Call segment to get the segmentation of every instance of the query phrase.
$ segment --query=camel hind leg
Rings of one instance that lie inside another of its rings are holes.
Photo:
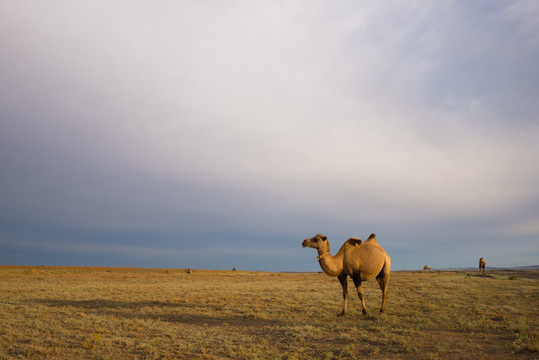
[[[379,284],[380,288],[382,292],[382,303],[380,311],[382,314],[385,310],[388,293],[388,287],[390,271],[390,260],[386,260],[385,264],[381,271],[376,278]]]
[[[385,310],[388,293],[388,285],[389,277],[388,275],[386,276],[381,276],[376,278],[379,284],[380,288],[382,292],[382,303],[380,311],[382,314]]]
[[[365,303],[363,290],[361,284],[362,281],[361,280],[360,274],[354,274],[353,278],[354,284],[357,290],[359,298],[361,302],[362,306],[363,315],[367,315],[367,311]]]

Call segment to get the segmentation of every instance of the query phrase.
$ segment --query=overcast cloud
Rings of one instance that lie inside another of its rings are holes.
[[[167,1],[17,2],[0,0],[0,264],[142,266],[311,271],[318,270],[313,249],[301,249],[301,241],[319,232],[328,235],[334,252],[350,235],[365,239],[372,231],[392,257],[394,269],[474,266],[482,255],[492,267],[539,264],[539,71],[539,5],[534,1],[446,1],[361,1]]]

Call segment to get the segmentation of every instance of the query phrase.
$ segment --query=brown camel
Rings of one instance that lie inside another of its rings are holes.
[[[362,281],[366,281],[376,278],[382,291],[382,303],[380,312],[384,312],[386,304],[391,263],[389,255],[378,244],[376,240],[375,234],[371,234],[369,238],[364,242],[357,238],[351,238],[346,241],[335,256],[330,255],[330,246],[326,236],[319,234],[303,241],[303,247],[311,247],[317,249],[318,253],[318,260],[322,269],[327,275],[338,278],[343,290],[343,306],[342,311],[338,316],[344,315],[347,311],[348,297],[347,287],[348,285],[347,276],[351,277],[357,289],[358,295],[362,305],[363,314],[367,314],[364,298],[364,294],[361,285]]]
[[[482,256],[479,260],[479,268],[480,274],[485,275],[485,270],[486,262]]]
[[[429,265],[424,265],[423,270],[424,271],[428,271],[432,269],[432,267],[427,266]]]

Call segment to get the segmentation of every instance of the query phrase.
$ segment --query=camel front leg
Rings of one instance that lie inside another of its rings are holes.
[[[363,290],[361,284],[361,279],[359,274],[355,274],[353,277],[354,284],[356,287],[360,301],[361,301],[362,307],[363,315],[367,315],[367,311],[365,303]]]
[[[347,311],[348,299],[348,294],[347,287],[348,283],[346,274],[343,273],[338,276],[338,279],[342,287],[343,291],[343,305],[342,312],[337,315],[337,316],[341,316],[345,315]]]

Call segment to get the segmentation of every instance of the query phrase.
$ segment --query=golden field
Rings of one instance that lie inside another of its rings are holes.
[[[190,275],[183,269],[62,268],[47,267],[0,267],[0,359],[343,359],[539,359],[539,271],[487,271],[487,276],[478,276],[477,272],[438,271],[430,272],[395,272],[391,274],[386,314],[378,313],[382,295],[375,281],[365,283],[364,288],[369,315],[363,317],[360,304],[351,281],[349,311],[345,317],[336,317],[342,306],[342,291],[337,279],[318,273],[279,273],[195,270]]]

